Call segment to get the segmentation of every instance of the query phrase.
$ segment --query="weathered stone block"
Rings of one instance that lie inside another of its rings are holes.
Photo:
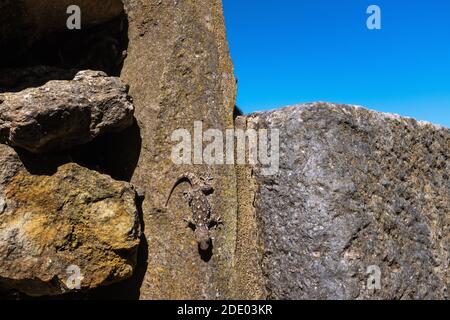
[[[43,160],[49,167],[42,165],[27,168],[23,163],[29,163],[8,146],[0,145],[0,291],[17,290],[32,296],[55,295],[68,292],[72,289],[86,290],[113,283],[129,278],[133,274],[139,242],[140,230],[135,190],[130,184],[113,180],[109,177],[71,163],[59,166],[56,158]],[[75,274],[70,273],[78,269],[80,278]],[[79,278],[79,288],[72,286],[77,284]],[[37,169],[42,172],[33,172]]]
[[[275,176],[263,176],[259,167],[253,168],[257,187],[255,209],[261,226],[263,247],[263,267],[270,299],[448,299],[449,276],[450,204],[450,130],[411,119],[371,111],[358,107],[321,103],[314,103],[250,115],[247,119],[247,126],[254,128],[280,128],[280,169]],[[367,288],[368,270],[379,267],[381,274],[381,290]]]
[[[72,81],[51,81],[40,87],[27,89],[16,93],[6,93],[0,94],[0,143],[5,143],[11,146],[22,148],[34,153],[40,153],[57,149],[65,149],[92,141],[96,137],[107,132],[122,130],[132,125],[134,108],[127,94],[129,88],[117,78],[107,76],[103,72],[93,71],[80,71]]]

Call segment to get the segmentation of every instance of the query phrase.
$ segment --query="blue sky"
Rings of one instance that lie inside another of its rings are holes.
[[[375,110],[390,112],[425,120],[450,127],[450,1],[446,0],[279,0],[223,0],[229,43],[239,87],[237,104],[245,112],[270,109],[303,102],[324,101],[362,105]],[[366,10],[371,3],[381,7],[382,30],[369,30],[366,25],[367,17]]]

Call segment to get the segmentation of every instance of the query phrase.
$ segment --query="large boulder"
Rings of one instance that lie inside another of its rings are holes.
[[[412,119],[370,111],[359,107],[321,103],[314,103],[254,114],[240,120],[246,123],[247,128],[280,130],[279,170],[273,175],[265,175],[261,165],[252,166],[253,178],[239,183],[253,186],[254,211],[259,221],[262,250],[260,254],[269,297],[275,299],[448,299],[450,248],[450,130],[427,123],[418,122]]]
[[[129,88],[117,78],[107,76],[103,72],[95,71],[80,71],[72,81],[51,81],[38,88],[31,88],[15,93],[6,93],[0,94],[0,143],[5,143],[11,146],[25,149],[33,153],[40,153],[57,149],[65,149],[92,141],[96,137],[107,132],[122,130],[132,125],[134,108],[127,94]]]
[[[56,295],[68,292],[73,289],[86,290],[113,283],[129,278],[133,273],[136,263],[140,232],[135,190],[130,184],[113,180],[109,177],[71,163],[60,165],[68,160],[63,158],[40,158],[41,163],[29,155],[18,155],[13,149],[0,144],[0,291],[17,290],[32,296]]]

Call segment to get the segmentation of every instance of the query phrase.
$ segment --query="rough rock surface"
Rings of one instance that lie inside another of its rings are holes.
[[[248,128],[280,128],[280,170],[275,176],[263,176],[259,167],[253,168],[258,190],[256,194],[256,214],[261,223],[263,246],[263,267],[270,299],[448,299],[450,248],[450,130],[410,119],[371,111],[357,107],[320,103],[315,103],[250,115],[247,119]],[[381,270],[381,290],[369,289],[366,284],[369,276],[366,272],[369,266],[378,266]]]
[[[31,296],[55,295],[70,291],[72,283],[67,268],[73,265],[78,266],[81,272],[81,290],[89,289],[123,280],[131,276],[135,265],[140,232],[135,191],[130,184],[113,180],[109,177],[71,163],[59,166],[59,162],[63,163],[66,159],[47,158],[40,163],[23,155],[16,154],[14,150],[4,145],[0,145],[0,291],[11,289],[18,290]]]
[[[51,81],[40,87],[27,89],[16,93],[6,93],[0,94],[0,143],[5,143],[11,146],[22,148],[34,153],[40,153],[55,149],[63,149],[89,142],[96,137],[106,132],[122,130],[132,125],[134,109],[127,94],[129,88],[117,78],[107,77],[105,73],[94,71],[80,71],[72,81]]]
[[[142,146],[139,162],[132,179],[133,184],[146,188],[146,198],[143,204],[143,212],[148,249],[141,263],[146,263],[140,295],[141,299],[209,299],[239,297],[258,297],[259,290],[238,285],[238,279],[242,269],[237,263],[236,249],[237,231],[237,195],[235,170],[233,166],[177,165],[171,161],[172,147],[177,143],[170,140],[174,130],[184,128],[192,133],[195,121],[203,121],[204,131],[209,128],[222,129],[233,126],[233,119],[236,85],[226,39],[221,0],[165,1],[125,0],[124,4],[129,23],[129,39],[128,54],[120,77],[129,85],[142,138]],[[186,227],[183,219],[189,216],[190,210],[181,193],[183,186],[176,190],[168,209],[164,205],[169,191],[178,175],[189,170],[199,174],[209,173],[213,176],[215,193],[209,196],[214,213],[220,214],[226,226],[214,234],[214,248],[211,252],[201,256],[190,229]]]

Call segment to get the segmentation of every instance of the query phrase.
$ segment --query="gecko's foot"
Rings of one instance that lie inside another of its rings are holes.
[[[214,217],[210,219],[209,226],[211,230],[213,228],[216,229],[220,226],[224,225],[224,223],[221,217]]]
[[[188,227],[194,231],[195,231],[196,227],[195,222],[191,219],[193,218],[185,218],[182,220],[186,223],[187,227]]]
[[[192,200],[192,196],[191,195],[188,191],[184,191],[183,193],[183,197],[186,201],[190,202]]]

